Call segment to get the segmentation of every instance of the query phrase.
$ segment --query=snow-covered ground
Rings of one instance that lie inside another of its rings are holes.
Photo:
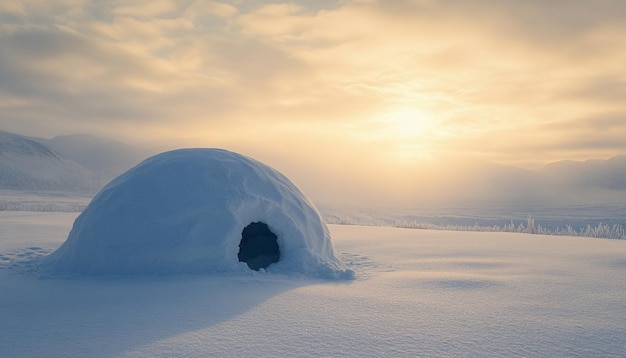
[[[33,272],[28,260],[50,253],[64,241],[77,213],[0,212],[0,357],[80,356],[85,357],[200,356],[380,356],[625,357],[626,349],[626,241],[587,238],[500,233],[455,232],[330,225],[335,250],[357,276],[353,281],[322,281],[301,276],[263,273],[140,277],[102,277],[46,278]]]

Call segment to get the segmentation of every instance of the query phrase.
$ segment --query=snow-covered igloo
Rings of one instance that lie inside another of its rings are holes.
[[[264,269],[269,272],[294,273],[320,277],[351,278],[354,272],[346,269],[334,253],[329,232],[315,207],[299,189],[282,174],[266,165],[240,154],[218,149],[181,149],[159,154],[149,158],[112,181],[99,192],[77,218],[67,239],[60,248],[47,257],[45,264],[51,271],[84,274],[152,274],[230,272],[241,272]]]

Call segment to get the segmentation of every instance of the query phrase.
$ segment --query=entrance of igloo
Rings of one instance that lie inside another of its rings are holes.
[[[244,228],[242,232],[242,238],[239,247],[238,257],[240,262],[245,262],[251,270],[256,270],[265,269],[271,264],[279,261],[280,255],[279,246],[277,242],[277,237],[268,227],[264,222],[253,222]]]

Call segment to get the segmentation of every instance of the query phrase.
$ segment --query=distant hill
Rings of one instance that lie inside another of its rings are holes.
[[[410,196],[412,202],[430,206],[512,206],[527,207],[537,205],[577,205],[626,203],[626,155],[620,155],[605,160],[563,161],[550,163],[535,169],[524,169],[500,164],[473,162],[460,163],[456,162],[449,163],[443,162],[421,171],[423,175],[414,179],[417,184]]]
[[[549,178],[556,179],[568,178],[567,182],[561,180],[561,184],[566,184],[572,186],[596,188],[609,190],[620,191],[626,190],[626,155],[619,155],[606,160],[589,160],[580,162],[572,161],[560,161],[546,165],[540,172]]]
[[[104,181],[108,181],[134,166],[144,159],[147,155],[141,151],[129,145],[116,140],[85,134],[75,134],[71,135],[58,136],[51,139],[35,139],[39,142],[47,146],[63,157],[73,161],[95,174]]]
[[[0,189],[35,191],[59,191],[82,192],[95,192],[101,187],[102,181],[97,175],[73,161],[63,157],[48,146],[30,138],[0,130]]]
[[[94,194],[109,181],[137,164],[146,157],[148,153],[116,140],[85,134],[79,134],[60,136],[49,139],[30,137],[4,131],[0,131],[0,190],[4,189],[22,191],[53,191]]]

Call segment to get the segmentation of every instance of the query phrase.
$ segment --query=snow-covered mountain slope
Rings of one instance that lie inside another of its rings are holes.
[[[81,192],[94,192],[103,184],[96,174],[74,162],[63,157],[47,146],[32,139],[16,134],[0,131],[0,189],[32,191],[58,191]]]
[[[57,136],[51,139],[35,139],[40,143],[46,145],[60,155],[79,164],[97,175],[107,181],[119,175],[137,164],[148,156],[140,150],[128,144],[112,139],[86,134],[74,134],[70,135]]]

